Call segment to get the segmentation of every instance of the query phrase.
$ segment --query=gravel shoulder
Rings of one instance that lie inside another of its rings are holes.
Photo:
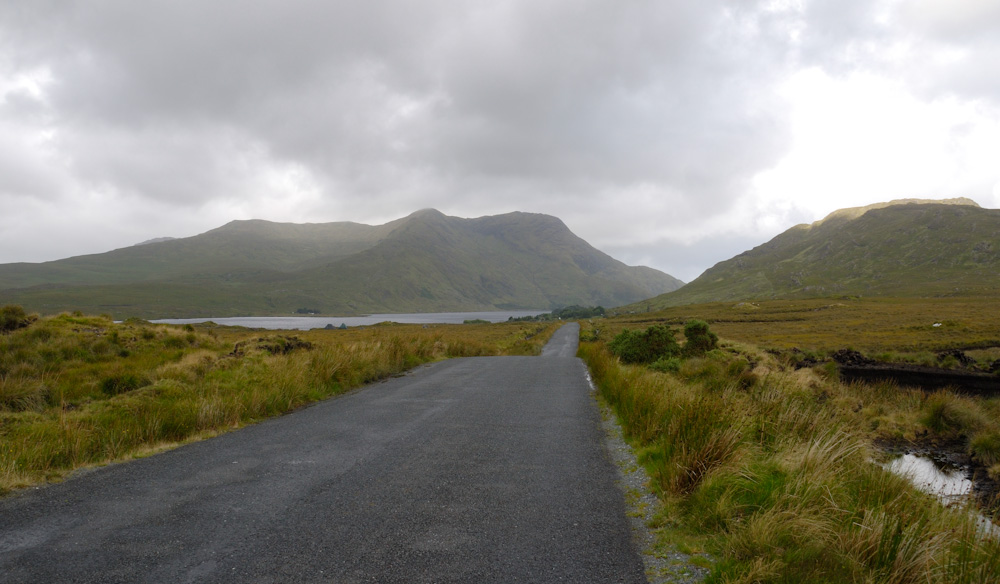
[[[618,484],[624,494],[634,540],[641,553],[647,578],[650,584],[696,584],[704,581],[710,571],[693,561],[691,556],[673,549],[668,545],[658,544],[658,530],[649,526],[663,506],[653,492],[650,477],[639,463],[633,450],[624,439],[622,429],[611,407],[603,401],[592,385],[592,390],[601,412],[601,422],[605,437],[605,445],[618,474]],[[711,561],[706,555],[701,559]]]

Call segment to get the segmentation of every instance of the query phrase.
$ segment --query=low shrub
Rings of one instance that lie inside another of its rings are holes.
[[[0,310],[0,333],[4,333],[27,327],[32,323],[36,321],[38,317],[35,315],[27,315],[22,307],[18,305],[5,305]]]
[[[624,329],[608,344],[608,348],[625,364],[645,364],[652,363],[662,358],[667,358],[680,354],[680,348],[674,337],[674,331],[668,327],[661,325],[654,325],[641,332]]]
[[[718,341],[718,336],[713,332],[709,330],[709,325],[705,321],[699,320],[691,320],[686,323],[684,327],[684,334],[686,341],[684,348],[684,353],[689,356],[699,356],[711,350],[716,348]]]

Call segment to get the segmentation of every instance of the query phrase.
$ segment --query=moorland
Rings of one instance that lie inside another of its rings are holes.
[[[1000,536],[979,516],[997,513],[995,482],[1000,478],[1000,397],[962,394],[960,387],[941,389],[901,385],[890,380],[849,381],[837,357],[996,377],[1000,355],[999,269],[1000,214],[961,200],[946,204],[907,201],[835,213],[823,221],[792,229],[765,244],[718,265],[684,288],[608,310],[565,313],[581,321],[581,351],[603,401],[615,412],[661,504],[653,522],[661,552],[674,548],[691,553],[710,571],[708,582],[824,582],[965,583],[1000,582]],[[241,426],[435,359],[469,355],[535,354],[558,320],[421,327],[388,324],[345,331],[265,332],[205,325],[187,328],[69,313],[39,317],[11,307],[0,342],[0,488],[7,489],[64,477],[75,468],[137,456]],[[942,451],[961,461],[978,482],[977,494],[962,503],[947,505],[884,467],[896,453],[909,447]]]
[[[690,305],[584,322],[580,355],[587,361],[603,399],[614,409],[664,505],[655,524],[662,542],[689,552],[709,552],[710,582],[1000,582],[1000,540],[969,507],[992,516],[997,510],[996,479],[1000,478],[1000,397],[964,396],[958,388],[931,391],[888,381],[846,382],[834,357],[845,348],[878,362],[913,363],[952,370],[991,371],[1000,357],[1000,320],[992,298],[826,298]],[[906,449],[945,452],[977,479],[976,491],[965,504],[946,505],[883,466]],[[683,342],[688,324],[698,319],[720,337],[713,348],[689,348],[691,340],[635,363],[620,346],[622,337],[657,339],[658,346],[671,346],[662,340],[665,335]]]

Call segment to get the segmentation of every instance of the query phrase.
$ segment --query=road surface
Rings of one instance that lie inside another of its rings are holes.
[[[495,357],[454,359],[422,367],[410,373],[247,428],[144,459],[104,467],[51,486],[29,490],[0,501],[0,582],[276,582],[505,582],[645,582],[642,562],[631,539],[623,498],[604,449],[597,408],[590,394],[584,363],[574,357],[578,324],[560,328],[540,357]]]

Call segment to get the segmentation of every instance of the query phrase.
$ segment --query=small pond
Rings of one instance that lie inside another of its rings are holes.
[[[936,496],[946,504],[963,502],[972,494],[973,486],[972,480],[967,477],[967,470],[957,467],[942,467],[927,457],[908,453],[894,459],[885,465],[887,469],[896,474],[909,478],[918,489]]]
[[[906,477],[920,490],[935,496],[946,506],[968,506],[975,514],[977,523],[981,531],[995,537],[1000,537],[1000,527],[984,514],[975,510],[974,484],[970,477],[970,471],[966,468],[940,462],[923,455],[908,453],[895,458],[882,466],[888,470],[898,475]]]

